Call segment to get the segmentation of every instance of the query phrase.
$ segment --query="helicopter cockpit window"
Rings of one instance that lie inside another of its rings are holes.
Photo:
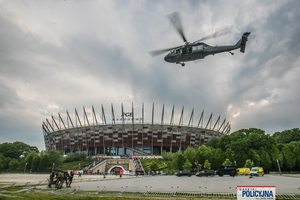
[[[177,54],[180,53],[180,49],[177,49],[176,52]]]
[[[203,45],[197,45],[199,46],[194,46],[193,49],[193,51],[202,50],[203,49]]]

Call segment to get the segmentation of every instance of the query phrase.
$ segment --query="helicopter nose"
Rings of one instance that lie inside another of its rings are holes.
[[[171,60],[172,60],[170,55],[169,54],[165,56],[164,59],[166,62],[171,62]]]

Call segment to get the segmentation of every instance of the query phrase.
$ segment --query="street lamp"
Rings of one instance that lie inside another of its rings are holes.
[[[164,165],[164,174],[165,172],[165,162],[163,163]]]
[[[24,175],[26,170],[27,164],[26,162],[24,170]]]
[[[53,163],[52,169],[52,173],[54,171],[54,167],[55,163]]]
[[[281,168],[280,170],[279,160],[277,158],[277,162],[280,174],[281,176]]]

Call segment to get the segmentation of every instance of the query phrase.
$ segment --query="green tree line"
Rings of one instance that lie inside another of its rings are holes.
[[[35,172],[48,172],[54,169],[74,169],[74,168],[78,169],[78,163],[71,165],[67,165],[63,163],[65,163],[84,160],[87,156],[87,152],[82,152],[70,153],[65,157],[63,157],[62,152],[56,150],[44,151],[39,152],[38,148],[34,146],[31,146],[22,142],[15,142],[13,143],[6,143],[0,144],[0,171],[13,172],[24,172],[25,170]],[[91,163],[82,162],[82,167]],[[92,162],[93,160],[88,161]]]
[[[263,130],[255,128],[251,128],[249,129],[241,129],[229,135],[225,135],[219,138],[213,138],[205,144],[197,148],[188,147],[183,153],[180,151],[172,154],[164,151],[162,154],[165,164],[167,167],[168,171],[189,170],[197,171],[197,164],[201,164],[201,169],[218,169],[222,166],[236,165],[238,167],[246,167],[259,166],[263,167],[266,172],[271,171],[278,171],[278,162],[282,171],[289,171],[293,170],[300,171],[300,132],[298,128],[293,129],[280,132],[276,132],[273,136],[266,134]]]

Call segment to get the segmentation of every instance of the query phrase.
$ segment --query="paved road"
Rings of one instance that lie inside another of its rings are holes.
[[[72,184],[72,188],[76,188],[80,187],[80,189],[85,190],[96,190],[105,188],[105,190],[116,191],[120,191],[127,187],[126,191],[143,191],[151,189],[151,191],[195,191],[218,192],[227,192],[236,191],[236,186],[276,186],[276,193],[300,193],[300,178],[286,177],[280,176],[266,175],[263,177],[258,177],[250,178],[247,176],[237,176],[233,178],[229,176],[225,176],[221,177],[217,176],[213,177],[198,177],[194,176],[190,177],[163,176],[130,178],[131,179],[120,179],[102,180],[86,182],[76,182]]]

